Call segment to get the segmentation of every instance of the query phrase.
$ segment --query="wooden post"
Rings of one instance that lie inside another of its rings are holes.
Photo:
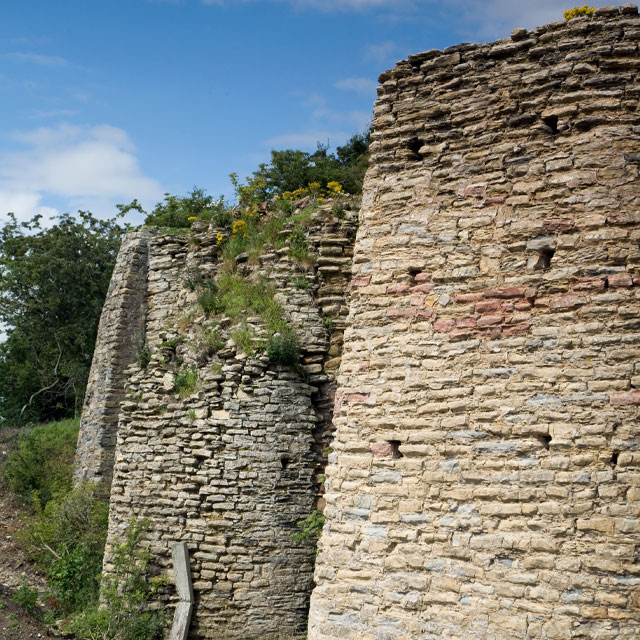
[[[173,623],[170,636],[170,640],[187,640],[188,633],[194,602],[193,590],[189,564],[189,554],[187,544],[183,542],[174,543],[172,549],[174,572],[174,579],[179,600],[176,606],[174,614]]]

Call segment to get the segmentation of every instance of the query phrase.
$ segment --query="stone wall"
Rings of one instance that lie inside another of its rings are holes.
[[[320,544],[310,616],[311,640],[590,638],[640,638],[640,442],[638,438],[640,395],[640,110],[639,20],[635,6],[597,9],[595,16],[513,32],[512,38],[485,45],[462,45],[412,56],[383,74],[374,113],[372,152],[354,257],[351,303],[335,409],[336,436],[327,469],[326,522]]]
[[[132,517],[149,519],[146,541],[151,552],[151,572],[171,574],[171,546],[177,540],[188,543],[196,602],[190,638],[262,638],[279,630],[305,627],[313,574],[313,544],[291,540],[297,526],[322,500],[317,476],[324,468],[330,431],[335,382],[347,310],[355,216],[349,211],[344,219],[335,218],[326,205],[315,212],[304,229],[313,263],[301,264],[290,259],[288,245],[279,250],[267,244],[255,264],[244,254],[237,257],[237,271],[249,280],[272,285],[302,348],[298,366],[273,365],[257,344],[266,331],[259,317],[248,318],[246,326],[255,333],[256,352],[248,355],[232,339],[237,326],[226,315],[208,319],[198,304],[199,284],[218,275],[222,264],[217,229],[199,220],[184,236],[148,229],[125,237],[103,315],[82,424],[76,476],[106,483],[113,473],[105,572],[112,571],[111,549],[123,536]],[[197,373],[196,387],[180,395],[176,378],[185,370]],[[145,367],[136,356],[135,341],[143,337],[150,360]],[[170,587],[159,602],[170,603],[175,597]],[[291,224],[280,233],[286,239],[295,228]]]

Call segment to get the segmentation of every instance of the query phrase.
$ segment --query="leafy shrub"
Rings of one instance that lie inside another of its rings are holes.
[[[177,228],[189,228],[193,221],[198,218],[212,221],[219,226],[228,226],[231,221],[231,216],[227,210],[222,196],[216,201],[203,190],[195,187],[187,197],[174,196],[167,193],[163,202],[157,204],[153,212],[147,215],[144,225]]]
[[[28,523],[19,536],[29,555],[48,576],[51,600],[57,610],[65,614],[78,609],[97,598],[103,554],[107,531],[108,503],[105,498],[93,484],[86,483],[62,496],[58,496],[49,501],[44,508],[34,499],[35,515]]]
[[[311,283],[308,278],[302,275],[294,277],[292,281],[293,287],[300,289],[310,289]]]
[[[341,219],[345,217],[345,209],[344,205],[340,200],[336,200],[332,206],[332,214],[337,218]]]
[[[204,347],[209,354],[214,353],[220,350],[224,347],[225,343],[222,333],[219,327],[215,327],[206,329],[203,334],[202,341]]]
[[[297,542],[301,542],[309,540],[316,540],[320,537],[325,521],[325,516],[316,510],[313,510],[311,514],[306,518],[297,522],[297,526],[300,528],[300,532],[293,534],[292,537],[293,541]]]
[[[267,343],[267,355],[272,362],[276,364],[287,365],[293,365],[297,363],[299,358],[299,343],[295,335],[290,331],[276,332],[270,336]]]
[[[38,597],[38,590],[29,588],[28,584],[23,583],[12,596],[12,601],[20,605],[25,612],[31,615],[34,614]]]
[[[176,375],[175,382],[175,387],[179,394],[183,398],[189,396],[196,390],[198,381],[198,370],[194,367],[185,367]]]
[[[563,12],[564,17],[567,21],[580,16],[591,16],[595,12],[595,8],[590,7],[586,4],[581,7],[576,6],[572,9],[569,9]]]
[[[293,228],[293,230],[289,238],[289,246],[288,255],[294,260],[298,262],[305,262],[309,261],[309,250],[305,235],[303,231],[300,227]]]
[[[109,574],[103,577],[101,593],[101,605],[95,602],[73,618],[68,629],[79,637],[94,640],[154,640],[161,637],[167,620],[165,613],[160,611],[150,611],[147,606],[151,598],[163,584],[163,580],[148,579],[147,570],[150,554],[141,544],[144,532],[148,529],[148,522],[133,519],[127,528],[124,540],[114,546],[112,559],[113,569]]]
[[[197,300],[197,302],[207,317],[220,312],[222,308],[221,303],[219,299],[218,288],[217,284],[211,280],[206,280],[201,284],[200,291]]]
[[[71,487],[73,463],[78,435],[79,419],[69,419],[31,428],[22,432],[19,437],[16,449],[12,451],[4,467],[3,475],[12,490],[26,500],[30,500],[34,496],[43,507],[57,493],[68,491]]]

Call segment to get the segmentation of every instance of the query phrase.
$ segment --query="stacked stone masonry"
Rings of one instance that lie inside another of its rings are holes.
[[[112,571],[111,549],[123,536],[133,517],[150,521],[145,541],[152,554],[152,572],[172,575],[171,549],[174,542],[187,542],[196,599],[190,638],[265,638],[281,629],[300,629],[306,625],[313,573],[313,544],[291,540],[298,523],[322,503],[317,476],[325,468],[335,389],[335,374],[340,363],[356,221],[350,211],[344,219],[334,218],[328,205],[315,212],[305,230],[310,251],[316,258],[313,265],[298,264],[289,258],[289,250],[266,245],[257,263],[238,255],[237,271],[256,283],[260,277],[275,287],[280,303],[301,344],[300,366],[273,365],[260,350],[248,356],[232,341],[235,327],[229,318],[207,318],[198,304],[198,283],[217,276],[222,262],[217,229],[199,220],[184,236],[150,228],[127,235],[122,245],[101,322],[82,424],[75,476],[112,486],[105,571]],[[175,378],[184,370],[197,371],[197,384],[191,393],[179,395]],[[265,332],[263,321],[257,317],[247,320],[258,339]],[[173,603],[176,596],[169,587],[157,604]],[[207,331],[216,331],[215,345],[207,341]],[[281,234],[287,239],[293,228],[285,228]]]
[[[336,434],[327,469],[325,524],[317,559],[309,628],[311,640],[553,639],[558,638],[625,639],[640,638],[640,183],[637,176],[640,159],[640,20],[635,6],[598,8],[593,17],[554,23],[491,44],[458,46],[414,55],[382,75],[374,115],[370,166],[366,179],[354,256],[351,300],[334,415]]]

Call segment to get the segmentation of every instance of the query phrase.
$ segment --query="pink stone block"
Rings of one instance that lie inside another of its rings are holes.
[[[479,302],[475,306],[475,311],[479,313],[487,313],[501,310],[501,303],[498,301],[494,301],[484,300]]]
[[[392,457],[394,452],[393,447],[389,442],[379,442],[377,443],[371,443],[370,448],[371,452],[374,457]]]
[[[566,310],[578,307],[589,302],[589,298],[587,297],[568,294],[556,298],[552,298],[549,303],[549,308],[556,310]]]
[[[633,286],[633,279],[631,275],[626,273],[611,275],[607,277],[609,288],[624,288]]]
[[[475,302],[484,298],[483,293],[456,293],[455,298],[456,302],[460,303],[464,303]]]
[[[345,399],[347,403],[352,404],[360,404],[365,402],[369,398],[370,394],[368,393],[351,393],[345,395]]]
[[[505,299],[510,298],[524,297],[526,289],[525,287],[509,287],[500,289],[488,291],[484,293],[484,298],[501,298]]]
[[[359,287],[366,286],[371,283],[371,278],[370,274],[365,276],[360,276],[354,277],[351,281],[351,287]]]
[[[628,391],[626,392],[614,392],[610,394],[610,401],[612,405],[617,406],[635,406],[640,405],[640,391]]]
[[[457,328],[476,328],[476,317],[463,317],[461,318],[456,318],[455,324]]]
[[[411,285],[407,284],[402,284],[398,283],[387,286],[386,291],[387,294],[398,294],[406,292],[411,289]]]
[[[549,232],[557,233],[558,232],[563,233],[569,231],[573,228],[574,224],[572,218],[555,218],[545,220],[543,224],[545,230]]]
[[[480,317],[477,321],[477,325],[479,328],[493,326],[502,323],[504,319],[502,315],[485,315]]]
[[[504,329],[503,332],[503,336],[517,335],[524,334],[529,332],[531,328],[531,323],[523,323]]]
[[[431,283],[426,283],[414,286],[411,288],[411,292],[418,292],[427,293],[431,291],[434,287],[435,285]]]
[[[434,322],[433,327],[434,330],[440,332],[447,332],[453,329],[455,325],[454,321],[450,319],[439,319]]]
[[[589,280],[585,280],[579,281],[575,283],[572,288],[577,291],[588,290],[603,290],[605,287],[605,279],[591,279]]]

